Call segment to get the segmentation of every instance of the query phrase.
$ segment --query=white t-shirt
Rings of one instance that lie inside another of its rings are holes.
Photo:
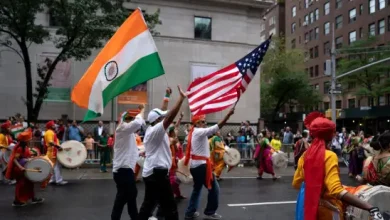
[[[169,138],[166,130],[163,125],[163,121],[153,126],[149,126],[145,133],[144,140],[145,154],[146,158],[145,158],[143,170],[142,175],[143,177],[147,177],[153,174],[153,169],[158,167],[159,168],[164,168],[169,170],[171,168],[172,164],[171,152],[169,144]]]
[[[210,156],[210,149],[208,139],[208,137],[215,134],[219,129],[218,125],[217,124],[213,126],[206,128],[194,128],[194,130],[192,134],[191,151],[191,155],[203,156],[209,158]],[[195,168],[201,165],[206,163],[206,161],[202,160],[191,160],[191,168]]]
[[[145,124],[143,118],[138,114],[135,119],[129,123],[121,122],[118,126],[115,133],[114,153],[113,164],[113,172],[117,172],[121,168],[130,168],[134,171],[136,163],[139,157],[138,152],[138,148],[136,143],[135,132],[140,129],[143,124]]]

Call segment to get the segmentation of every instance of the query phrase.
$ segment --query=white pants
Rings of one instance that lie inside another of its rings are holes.
[[[53,174],[50,181],[51,182],[59,183],[63,181],[63,179],[61,173],[61,165],[57,160],[54,166],[53,173]]]

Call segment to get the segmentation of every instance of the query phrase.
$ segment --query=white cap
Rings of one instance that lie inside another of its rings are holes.
[[[148,119],[149,123],[151,123],[155,122],[158,118],[163,117],[165,117],[168,112],[169,111],[163,111],[157,108],[156,108],[151,111],[150,111],[148,115]]]

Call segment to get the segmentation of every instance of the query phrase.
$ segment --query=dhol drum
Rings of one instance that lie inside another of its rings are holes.
[[[68,168],[76,168],[81,166],[85,161],[87,157],[87,151],[84,145],[80,142],[71,140],[72,141],[67,141],[61,144],[61,148],[65,149],[57,152],[57,158],[59,163]]]
[[[178,167],[176,172],[176,176],[178,180],[182,183],[188,184],[192,182],[193,180],[193,178],[190,172],[190,168],[188,163],[188,166],[185,166],[185,157],[184,157],[178,161]]]
[[[240,163],[241,159],[241,157],[240,153],[237,149],[233,148],[228,148],[227,150],[225,146],[225,152],[223,157],[224,163],[232,167],[236,166]]]
[[[390,206],[389,208],[390,200],[390,187],[382,186],[383,185],[373,186],[366,185],[361,187],[353,194],[358,197],[362,200],[367,202],[373,206],[378,207],[381,212],[386,212],[390,211]],[[369,212],[360,209],[352,206],[348,206],[346,212],[346,219],[349,220],[366,220],[370,219],[370,217]]]
[[[25,169],[25,174],[26,178],[33,182],[41,182],[45,181],[49,177],[53,170],[53,165],[51,161],[46,157],[42,156],[38,157],[36,157],[31,159],[27,161],[24,167],[26,170]]]
[[[139,156],[138,161],[137,159],[137,163],[142,169],[145,161],[145,156]],[[145,149],[144,145],[140,145],[142,146],[138,146],[138,153],[141,154],[145,152]]]
[[[288,158],[286,154],[284,152],[280,151],[277,151],[272,153],[272,159],[273,167],[277,169],[286,169],[288,165]]]
[[[6,164],[8,164],[10,158],[13,150],[15,146],[16,145],[12,143],[8,146],[7,150],[6,150],[3,152],[0,151],[0,155],[1,155],[0,159]]]

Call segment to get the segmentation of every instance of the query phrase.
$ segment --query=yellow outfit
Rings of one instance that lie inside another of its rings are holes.
[[[281,147],[281,141],[280,140],[272,139],[271,143],[270,143],[274,150],[279,151],[280,151]]]
[[[47,154],[46,152],[47,157],[53,162],[54,165],[56,162],[56,155],[54,153],[54,149],[55,147],[50,145],[50,143],[55,143],[53,144],[59,145],[59,141],[58,138],[56,143],[54,142],[55,136],[56,135],[53,130],[47,130],[44,135],[44,139],[47,149]]]
[[[0,133],[0,146],[7,148],[8,148],[9,145],[8,140],[8,139],[4,134]],[[6,150],[7,149],[2,149],[2,152],[5,152]]]
[[[317,215],[317,220],[326,220],[338,218],[343,220],[343,204],[340,199],[347,191],[343,187],[340,180],[340,173],[338,165],[338,158],[336,154],[331,151],[327,150],[325,152],[325,174],[322,193],[319,207]],[[292,184],[295,189],[300,189],[302,181],[304,183],[304,158],[306,153],[304,153],[298,162],[298,166],[296,171],[294,177]]]
[[[216,136],[210,139],[210,145],[212,149],[211,158],[212,161],[214,166],[214,172],[217,177],[220,177],[224,168],[225,168],[225,163],[223,159],[224,153],[225,153],[225,149],[220,138]]]

